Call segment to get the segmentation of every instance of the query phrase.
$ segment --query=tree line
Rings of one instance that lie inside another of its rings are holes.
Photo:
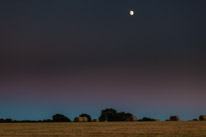
[[[103,110],[102,109],[100,117],[97,119],[101,122],[106,121],[111,122],[126,121],[129,117],[134,116],[130,113],[122,112],[116,112],[118,111],[112,108],[107,108]],[[56,114],[52,116],[52,119],[38,120],[23,120],[19,121],[17,120],[13,120],[9,118],[5,119],[0,119],[0,123],[6,123],[25,122],[23,123],[32,122],[72,122],[72,120],[66,116],[62,114]],[[79,115],[79,117],[86,117],[88,118],[88,122],[92,122],[92,119],[90,115],[88,114],[82,113],[84,114]],[[145,117],[139,120],[137,121],[155,121],[155,119]]]

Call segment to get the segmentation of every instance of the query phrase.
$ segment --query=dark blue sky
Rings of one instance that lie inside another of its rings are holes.
[[[124,111],[129,111],[138,116],[147,116],[165,119],[174,114],[178,114],[187,119],[199,116],[199,114],[206,113],[203,109],[205,104],[206,76],[205,34],[206,30],[206,1],[202,0],[175,1],[133,0],[109,0],[101,1],[91,0],[87,1],[83,0],[40,1],[28,0],[0,0],[0,108],[0,117],[11,117],[17,119],[39,119],[48,118],[54,113],[64,113],[71,117],[75,116],[82,112],[86,112],[97,118],[99,114],[100,110],[106,107],[114,107]],[[135,10],[135,16],[129,16],[129,10]]]

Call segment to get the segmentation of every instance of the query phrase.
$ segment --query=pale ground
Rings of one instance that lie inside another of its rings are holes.
[[[206,137],[206,122],[122,122],[114,123],[106,122],[104,123],[27,123],[23,124],[19,123],[15,124],[14,123],[6,124],[0,123],[0,137]]]

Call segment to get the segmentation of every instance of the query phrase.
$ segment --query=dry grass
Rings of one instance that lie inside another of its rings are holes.
[[[94,122],[92,123],[27,123],[23,124],[19,123],[15,124],[0,124],[0,137],[206,137],[206,122],[126,122],[112,123],[108,122],[106,123]]]

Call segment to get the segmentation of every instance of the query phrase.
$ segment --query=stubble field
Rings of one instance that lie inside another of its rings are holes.
[[[108,122],[103,122],[101,123],[10,123],[6,124],[4,123],[0,123],[0,137],[206,137],[206,122],[115,122],[112,123]]]

